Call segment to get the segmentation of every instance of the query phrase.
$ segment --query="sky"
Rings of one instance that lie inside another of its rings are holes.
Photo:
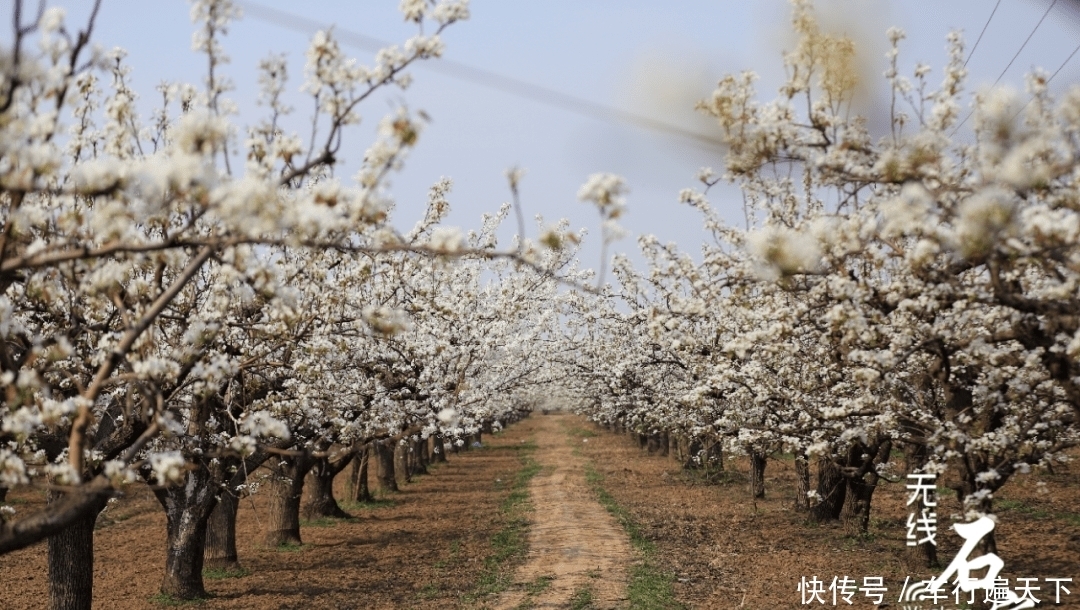
[[[599,267],[599,221],[593,208],[576,200],[577,188],[594,172],[622,174],[629,188],[628,213],[621,223],[631,234],[612,249],[634,255],[636,235],[651,234],[695,254],[704,238],[698,213],[678,203],[678,190],[696,185],[695,176],[701,166],[722,170],[722,152],[697,141],[572,112],[531,95],[520,96],[456,78],[437,59],[410,69],[415,82],[408,90],[393,89],[361,106],[362,125],[347,136],[342,156],[350,169],[357,166],[380,118],[402,104],[432,117],[402,171],[392,177],[395,224],[406,231],[423,213],[427,189],[444,175],[453,179],[449,223],[466,229],[479,226],[480,214],[494,212],[510,196],[504,171],[516,165],[527,171],[520,187],[526,217],[542,215],[548,225],[565,216],[574,228],[586,227],[590,233],[581,255],[583,266]],[[471,18],[446,30],[444,59],[706,135],[715,134],[712,123],[692,109],[726,72],[756,71],[761,99],[772,99],[783,78],[782,51],[791,48],[790,7],[785,0],[472,0]],[[969,93],[993,84],[1020,48],[1029,40],[999,82],[1022,90],[1023,74],[1038,65],[1053,73],[1080,44],[1080,2],[1072,0],[819,0],[815,5],[824,27],[853,36],[868,81],[865,106],[872,113],[884,101],[885,31],[894,24],[907,32],[900,51],[905,74],[918,60],[932,66],[931,83],[941,82],[947,32],[961,29],[970,48],[986,25],[985,33],[969,61]],[[255,7],[233,27],[223,43],[232,60],[226,71],[237,86],[229,95],[240,107],[237,125],[255,124],[263,111],[255,105],[258,61],[272,53],[284,53],[289,61],[296,129],[300,134],[313,103],[298,92],[303,79],[303,54],[310,36],[305,20],[401,44],[416,31],[397,11],[398,0],[252,0],[259,6],[300,15],[288,27],[262,18]],[[133,83],[148,117],[160,81],[202,83],[206,59],[191,50],[192,25],[186,0],[105,0],[94,37],[101,46],[126,48]],[[729,222],[742,224],[741,198],[734,187],[717,187],[709,197]],[[1076,84],[1080,75],[1079,53],[1056,76],[1051,90],[1060,91]],[[71,25],[84,22],[91,0],[54,0],[47,4],[66,8]],[[362,64],[372,64],[372,51],[344,46]],[[13,0],[0,0],[1,14],[10,15]],[[1,29],[0,42],[11,39],[10,29]],[[537,237],[536,224],[530,223],[527,234]]]

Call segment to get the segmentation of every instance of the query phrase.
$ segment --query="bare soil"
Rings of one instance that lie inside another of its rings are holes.
[[[485,436],[483,449],[450,454],[448,463],[435,466],[431,474],[417,477],[399,493],[385,495],[372,506],[342,506],[356,517],[351,520],[322,520],[302,526],[303,547],[287,550],[267,548],[263,543],[267,519],[264,493],[243,501],[238,516],[238,551],[246,576],[206,580],[206,588],[213,597],[195,606],[208,609],[281,608],[309,609],[470,607],[460,599],[473,591],[484,567],[484,559],[492,553],[491,534],[501,526],[499,506],[507,494],[505,483],[522,467],[516,451],[510,450],[530,435],[529,426],[517,425],[496,436]],[[100,516],[95,537],[95,609],[155,609],[163,607],[162,599],[156,599],[164,568],[166,530],[164,512],[147,488],[140,485]],[[46,544],[41,544],[0,557],[0,608],[7,610],[44,608],[47,594]],[[37,491],[12,492],[18,511],[29,511],[44,502]],[[337,496],[344,497],[344,476],[339,476]]]
[[[626,567],[631,561],[631,549],[624,531],[598,502],[585,477],[586,457],[574,451],[567,431],[570,421],[580,425],[580,418],[562,414],[532,417],[528,425],[535,428],[537,451],[533,457],[542,465],[542,472],[531,480],[530,489],[533,513],[529,529],[527,559],[515,575],[516,586],[501,597],[495,608],[507,610],[525,605],[529,608],[570,608],[575,594],[587,590],[592,601],[591,607],[599,610],[624,607],[626,603]]]
[[[672,458],[647,454],[630,435],[615,435],[590,423],[582,426],[597,435],[581,439],[582,451],[604,476],[604,487],[633,517],[658,548],[661,566],[673,573],[675,598],[692,608],[803,609],[811,607],[834,607],[829,593],[824,604],[803,605],[797,588],[801,577],[819,577],[827,588],[833,577],[851,576],[861,584],[864,576],[882,576],[888,589],[884,607],[903,608],[896,602],[906,577],[924,580],[942,572],[921,566],[908,552],[905,539],[908,513],[906,481],[882,482],[874,496],[871,524],[867,535],[850,534],[840,523],[818,525],[809,522],[805,514],[792,510],[795,494],[794,461],[770,458],[766,472],[766,497],[753,502],[749,489],[749,463],[742,458],[727,463],[727,471],[713,483],[682,469]],[[1001,575],[1014,583],[1017,577],[1038,577],[1040,607],[1080,607],[1080,474],[1076,466],[1014,477],[996,496],[998,554],[1006,564]],[[954,495],[938,501],[939,560],[946,565],[955,557],[961,538],[951,530],[952,514],[961,512]],[[1062,606],[1054,606],[1054,585],[1043,578],[1072,578],[1071,595],[1062,595]],[[861,591],[850,606],[840,599],[837,608],[875,608]],[[1045,481],[1047,493],[1038,492],[1037,481]],[[960,607],[950,601],[943,607],[949,610]]]
[[[205,581],[212,598],[194,605],[201,608],[455,608],[496,607],[570,608],[572,594],[589,587],[593,608],[626,608],[626,570],[635,560],[622,531],[600,507],[583,474],[587,463],[602,476],[602,485],[658,548],[651,562],[672,575],[676,598],[688,608],[771,610],[833,606],[831,598],[825,604],[803,605],[797,588],[800,578],[884,577],[889,608],[900,609],[897,597],[906,576],[917,580],[938,574],[916,563],[905,546],[907,513],[905,482],[883,482],[875,494],[870,533],[858,536],[838,524],[815,525],[792,509],[795,479],[793,461],[782,457],[768,461],[765,499],[751,500],[747,484],[748,465],[742,458],[727,462],[725,472],[713,482],[681,469],[673,459],[645,453],[631,436],[612,434],[573,416],[537,414],[497,435],[484,437],[484,449],[450,455],[450,461],[372,506],[343,506],[356,518],[308,523],[301,529],[305,544],[296,550],[269,549],[262,544],[267,517],[263,494],[244,501],[238,518],[238,547],[246,575]],[[1054,607],[1050,577],[1074,578],[1061,607],[1080,608],[1080,487],[1076,465],[1014,478],[996,497],[998,553],[1005,562],[1004,578],[1039,577],[1041,607]],[[165,525],[163,512],[146,487],[136,487],[99,517],[95,546],[95,608],[162,608],[162,599],[155,600],[164,567]],[[544,468],[531,482],[530,549],[519,566],[512,560],[500,568],[514,574],[510,588],[500,596],[475,597],[494,550],[491,537],[510,523],[501,508],[522,465],[520,447],[531,440],[538,446],[533,456]],[[44,608],[47,589],[44,543],[0,558],[0,609]],[[939,507],[939,557],[946,564],[960,546],[949,516],[960,511],[954,498],[943,498]],[[17,490],[10,496],[19,511],[30,511],[44,501],[36,490]],[[838,607],[874,608],[861,592],[850,606],[840,600]],[[1045,494],[1035,484],[1045,482]]]

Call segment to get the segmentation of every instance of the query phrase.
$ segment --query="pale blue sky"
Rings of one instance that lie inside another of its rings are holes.
[[[451,224],[474,228],[481,213],[493,210],[509,197],[503,170],[516,164],[528,170],[521,189],[527,217],[541,212],[549,221],[568,216],[574,227],[589,226],[591,237],[582,262],[597,267],[597,219],[590,208],[576,201],[576,190],[590,173],[603,171],[624,174],[630,187],[629,212],[623,223],[633,234],[652,233],[695,254],[702,239],[698,215],[677,203],[677,191],[693,184],[699,166],[722,166],[718,153],[624,124],[604,122],[455,79],[437,70],[416,67],[414,85],[405,92],[396,90],[363,106],[364,126],[346,142],[344,158],[356,164],[370,140],[370,128],[398,102],[425,111],[434,119],[392,187],[398,201],[395,224],[408,229],[422,212],[427,188],[442,175],[454,178]],[[722,73],[752,69],[760,73],[759,91],[770,98],[782,78],[780,53],[787,41],[789,7],[785,1],[473,0],[471,20],[453,26],[446,35],[446,58],[693,129],[709,129],[709,123],[692,111],[693,100],[706,96]],[[817,3],[824,20],[861,40],[875,76],[873,87],[882,90],[886,27],[897,24],[908,32],[901,56],[908,67],[921,60],[933,66],[932,83],[940,82],[946,33],[953,28],[963,30],[970,49],[997,0],[831,0]],[[95,39],[99,44],[127,48],[135,87],[146,103],[154,97],[153,86],[162,80],[201,82],[205,60],[190,50],[192,26],[184,0],[105,0]],[[300,86],[307,36],[249,16],[235,25],[225,45],[233,60],[227,71],[238,87],[231,95],[241,106],[240,124],[253,123],[258,115],[254,103],[257,60],[274,51],[288,54],[294,90]],[[402,42],[413,31],[402,22],[395,0],[309,1],[258,0],[259,4],[383,39]],[[1003,0],[969,65],[972,89],[994,81],[1049,6],[1051,0]],[[1002,81],[1020,87],[1023,73],[1036,64],[1053,71],[1080,43],[1080,13],[1069,11],[1075,0],[1060,0]],[[718,190],[712,199],[730,221],[741,221],[737,191]],[[1053,82],[1058,90],[1076,83],[1080,74],[1080,53]],[[70,20],[83,19],[90,0],[57,0],[48,4],[67,8]],[[296,96],[297,117],[308,115],[310,101]],[[371,63],[372,53],[345,47],[363,63]],[[617,243],[616,251],[636,250],[632,237]],[[13,0],[0,0],[6,23]],[[0,40],[10,41],[10,31],[4,28]]]

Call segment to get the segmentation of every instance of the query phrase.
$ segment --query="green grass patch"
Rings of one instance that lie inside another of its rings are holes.
[[[245,568],[240,567],[235,569],[223,568],[205,568],[203,571],[203,577],[210,580],[220,580],[244,577],[250,575],[251,572]]]
[[[568,434],[573,437],[582,438],[590,438],[598,436],[595,431],[580,427],[581,426],[576,426],[569,429]]]
[[[396,500],[385,498],[376,498],[370,501],[364,502],[347,501],[339,502],[339,506],[346,511],[360,511],[375,510],[383,508],[391,508],[396,506]]]
[[[288,542],[285,542],[274,547],[274,550],[281,552],[299,552],[307,548],[307,545]]]
[[[576,590],[570,599],[570,606],[571,610],[591,610],[594,606],[594,602],[591,588],[587,587]]]
[[[530,439],[516,444],[503,446],[499,449],[507,449],[511,451],[517,452],[530,453],[534,452],[537,448],[535,441]]]
[[[554,577],[545,575],[537,578],[533,581],[529,583],[526,583],[525,587],[527,594],[531,596],[541,593],[549,587]]]
[[[1057,513],[1055,517],[1064,521],[1071,525],[1080,527],[1080,514],[1070,513]]]
[[[421,588],[417,593],[417,597],[422,600],[431,600],[438,596],[440,590],[438,586],[432,583],[430,583]]]
[[[314,527],[321,528],[336,527],[341,521],[348,521],[348,519],[329,517],[319,517],[319,518],[308,520],[301,520],[301,526],[306,527]]]
[[[685,607],[674,599],[673,587],[674,575],[661,569],[656,563],[656,545],[648,539],[626,509],[619,505],[603,486],[604,477],[591,465],[586,465],[585,478],[592,486],[600,503],[623,527],[640,559],[630,569],[630,580],[627,590],[631,610],[660,610],[681,609]]]
[[[994,509],[1003,512],[1007,511],[1021,514],[1034,519],[1046,519],[1057,515],[1052,515],[1046,511],[1032,506],[1020,500],[1003,499],[999,499],[994,501]]]
[[[462,597],[462,601],[470,605],[476,605],[477,601],[488,596],[502,592],[511,586],[513,573],[512,564],[524,557],[527,548],[526,537],[528,522],[527,515],[532,509],[527,488],[530,480],[541,471],[541,465],[532,458],[531,453],[536,447],[534,441],[506,447],[521,452],[519,456],[522,466],[515,474],[509,488],[509,492],[500,505],[500,514],[504,520],[504,526],[491,537],[492,553],[484,561],[484,567],[473,591]]]
[[[449,554],[447,558],[436,562],[435,567],[438,569],[443,569],[458,561],[460,555],[461,545],[461,539],[456,539],[451,541]]]
[[[159,593],[149,598],[151,603],[161,606],[171,607],[190,606],[201,605],[209,598],[181,599],[165,593]]]

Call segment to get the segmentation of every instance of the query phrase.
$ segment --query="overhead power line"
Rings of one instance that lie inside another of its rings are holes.
[[[1056,4],[1057,4],[1058,0],[1053,0],[1028,36],[1009,62],[999,75],[993,84],[996,86],[1007,72],[1032,38]]]
[[[1072,52],[1064,61],[1047,80],[1047,84],[1053,80],[1061,71],[1073,58],[1080,50],[1080,45],[1078,45]]]
[[[1059,0],[1053,0],[1020,47],[993,83],[992,87],[997,85],[1008,71],[1032,38]],[[974,107],[956,127],[952,133],[956,134],[959,130],[974,113]]]
[[[992,11],[982,29],[971,50],[967,59],[965,60],[964,65],[966,67],[983,37],[1001,2],[1001,0],[997,0],[997,1]]]
[[[700,147],[715,151],[725,146],[720,140],[649,117],[591,101],[553,89],[445,58],[417,65],[443,73],[448,76],[561,109],[594,119],[609,122],[620,122],[689,141]],[[236,3],[243,7],[246,14],[263,21],[310,35],[319,30],[329,29],[328,25],[296,14],[271,8],[248,1],[241,0]],[[335,37],[345,44],[369,51],[377,52],[393,43],[334,25]]]

